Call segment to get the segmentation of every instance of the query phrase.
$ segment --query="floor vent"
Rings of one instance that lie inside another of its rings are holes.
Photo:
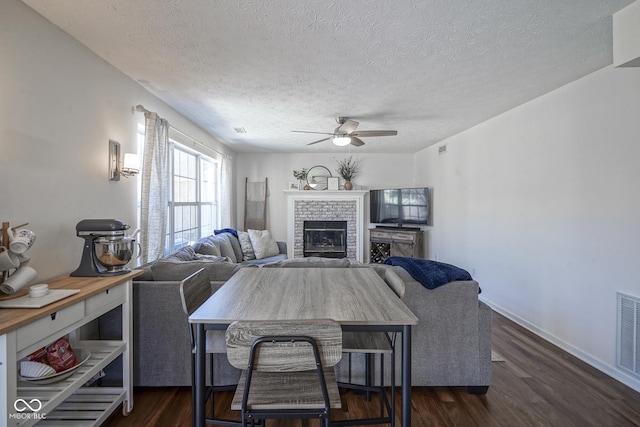
[[[618,367],[635,376],[640,378],[640,299],[619,293],[617,295],[618,306],[617,327],[617,358],[616,363]]]

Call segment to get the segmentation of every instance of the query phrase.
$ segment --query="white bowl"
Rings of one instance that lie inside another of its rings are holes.
[[[49,293],[48,284],[38,284],[36,285],[30,286],[29,291],[29,296],[33,298],[41,297],[46,295]]]
[[[56,374],[56,371],[50,366],[43,363],[31,361],[21,361],[20,371],[20,375],[24,377],[31,378],[37,378],[44,377]]]
[[[49,384],[64,380],[74,374],[75,371],[86,362],[88,361],[91,355],[89,350],[74,348],[74,353],[78,362],[76,365],[64,371],[55,373],[55,369],[53,374],[35,378],[31,377],[27,377],[19,373],[21,380],[40,385]]]

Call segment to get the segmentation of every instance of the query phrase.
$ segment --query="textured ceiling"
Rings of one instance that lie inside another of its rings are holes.
[[[336,116],[348,116],[360,122],[359,130],[397,129],[398,137],[363,138],[366,146],[351,149],[363,152],[415,152],[607,65],[612,63],[611,15],[633,0],[250,0],[22,0],[87,47],[233,149],[240,152],[310,152],[343,151],[328,141],[311,146],[305,144],[323,137],[290,132],[294,130],[333,132]],[[243,135],[233,130],[239,126],[247,130]]]

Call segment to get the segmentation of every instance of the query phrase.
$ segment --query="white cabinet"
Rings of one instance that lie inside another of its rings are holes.
[[[0,308],[0,415],[0,426],[100,426],[121,403],[125,414],[133,409],[132,390],[132,279],[142,272],[136,271],[125,275],[102,278],[62,277],[49,282],[50,289],[81,289],[79,293],[39,309],[14,309]],[[18,375],[19,361],[38,349],[68,334],[76,356],[83,350],[91,355],[71,375],[60,381],[45,384],[34,381],[21,381]],[[76,332],[83,326],[118,306],[122,306],[123,316],[122,339],[115,341],[93,340],[75,340]],[[123,386],[115,388],[86,385],[96,374],[120,355],[123,355]]]

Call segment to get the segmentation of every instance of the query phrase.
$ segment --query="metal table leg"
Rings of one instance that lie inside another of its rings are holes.
[[[404,325],[402,331],[402,412],[402,427],[411,427],[411,325]]]
[[[196,324],[196,351],[195,382],[195,408],[192,409],[195,411],[195,427],[205,427],[205,368],[205,358],[206,360],[205,348],[206,332],[203,324]]]

